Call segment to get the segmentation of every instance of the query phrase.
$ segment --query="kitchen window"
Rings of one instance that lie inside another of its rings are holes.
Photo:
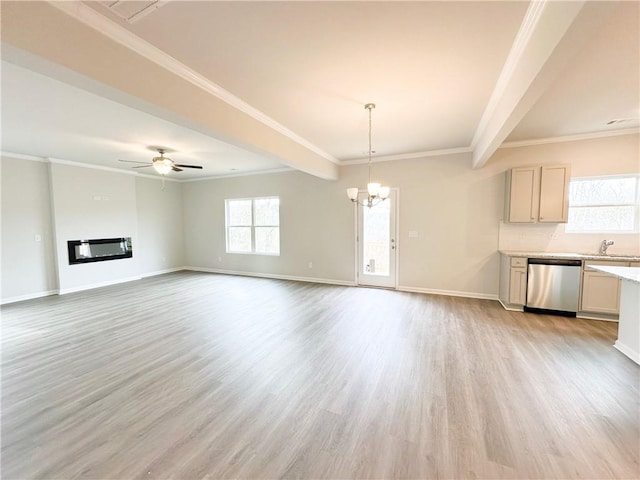
[[[569,207],[568,222],[564,231],[570,233],[638,233],[640,218],[640,197],[639,187],[640,177],[636,175],[625,175],[623,176],[606,176],[573,178],[570,183],[569,196]]]
[[[225,199],[226,225],[226,253],[238,253],[272,255],[279,255],[280,251],[279,224],[279,197],[261,197],[257,198],[235,199]]]

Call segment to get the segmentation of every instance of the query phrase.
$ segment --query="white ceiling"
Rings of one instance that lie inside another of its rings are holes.
[[[373,146],[377,156],[400,156],[446,149],[469,149],[529,6],[528,2],[263,2],[170,1],[131,24],[119,18],[99,2],[86,2],[93,10],[224,89],[340,163],[367,155],[367,117],[363,105],[369,101],[378,104],[373,113]],[[278,168],[288,163],[249,145],[222,143],[220,137],[187,121],[143,111],[97,95],[99,88],[88,91],[26,70],[15,54],[2,66],[2,150],[128,169],[116,159],[145,160],[154,155],[146,147],[157,145],[176,150],[170,156],[178,163],[204,164],[204,171],[184,171],[179,178],[193,178]],[[557,77],[508,136],[506,141],[521,141],[639,126],[639,2],[622,2],[611,7],[612,11],[585,46],[563,66]],[[610,119],[631,119],[623,124],[605,125]],[[85,62],[101,62],[100,58],[89,58]],[[127,81],[136,83],[135,74]]]
[[[195,164],[203,166],[203,171],[184,170],[177,178],[229,175],[283,168],[282,163],[217,140],[211,137],[157,117],[7,62],[2,62],[2,150],[26,155],[93,164],[107,167],[131,169],[134,164],[118,163],[118,159],[148,162],[157,154],[152,147],[163,147],[168,150],[167,155],[179,164]],[[144,168],[140,173],[155,174],[152,168]]]

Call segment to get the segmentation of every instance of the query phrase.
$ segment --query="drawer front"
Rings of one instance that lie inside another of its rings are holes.
[[[584,262],[584,271],[596,271],[589,267],[593,265],[604,266],[610,266],[625,267],[629,266],[629,262],[617,261],[612,261],[588,260]]]
[[[527,258],[521,257],[512,257],[511,260],[511,266],[514,267],[526,267],[527,265]]]

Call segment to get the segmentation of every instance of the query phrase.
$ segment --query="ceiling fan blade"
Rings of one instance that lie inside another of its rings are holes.
[[[173,164],[177,167],[188,168],[199,169],[203,169],[203,167],[201,166],[195,165],[177,164]]]
[[[172,171],[180,172],[184,170],[180,168],[179,168],[175,165],[173,166],[172,167]]]
[[[145,164],[149,162],[132,161],[120,159],[117,160],[121,162],[132,163]]]
[[[153,166],[152,164],[147,164],[145,165],[134,166],[130,168],[145,168]]]

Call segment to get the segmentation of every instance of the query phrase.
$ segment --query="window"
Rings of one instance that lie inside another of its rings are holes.
[[[238,199],[225,199],[227,253],[249,253],[271,255],[279,255],[280,251],[279,234],[279,197],[266,197],[262,198]]]
[[[640,231],[639,226],[639,176],[635,175],[622,176],[592,177],[575,178],[571,180],[569,194],[569,210],[568,221],[565,231],[571,233],[636,233]]]

